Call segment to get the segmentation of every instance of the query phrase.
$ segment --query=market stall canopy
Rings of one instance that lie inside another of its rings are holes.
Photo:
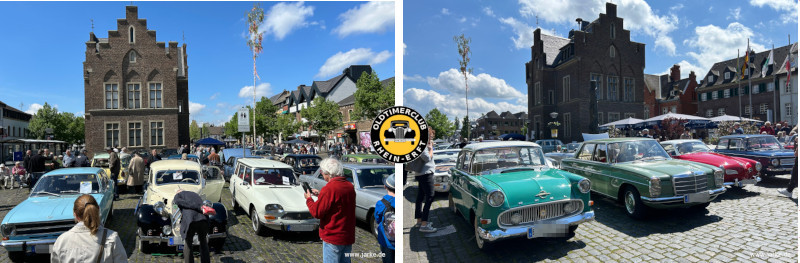
[[[225,145],[225,143],[216,139],[209,137],[197,141],[195,142],[195,146],[202,145],[210,145],[214,146],[219,145]]]
[[[673,113],[669,111],[669,113],[664,114],[647,119],[636,125],[637,128],[643,128],[652,126],[656,125],[660,126],[662,121],[666,119],[673,119],[677,120],[686,121],[685,125],[692,126],[704,126],[711,121],[710,119],[691,115]]]
[[[644,120],[631,117],[628,118],[600,125],[600,127],[608,127],[613,126],[616,128],[621,129],[625,129],[632,128],[637,124],[641,123]]]
[[[729,121],[740,122],[761,122],[763,121],[748,118],[740,117],[729,115],[721,115],[723,116],[714,117],[709,120],[712,122],[725,122]]]

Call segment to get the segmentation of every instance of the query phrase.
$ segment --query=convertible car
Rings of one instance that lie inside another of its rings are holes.
[[[772,176],[790,173],[794,165],[795,157],[793,151],[782,147],[782,146],[773,135],[729,135],[720,138],[714,152],[726,155],[752,159],[761,163],[764,168],[761,172],[766,176]]]
[[[455,214],[459,214],[474,227],[475,240],[478,248],[484,250],[494,241],[507,238],[518,237],[536,238],[547,237],[573,238],[579,224],[594,219],[594,212],[591,208],[590,191],[592,184],[588,179],[572,173],[552,168],[545,160],[540,146],[531,142],[505,142],[476,143],[466,146],[459,154],[455,167],[450,170],[452,178],[449,200],[449,206]]]
[[[751,159],[736,157],[732,157],[712,152],[704,143],[699,140],[669,140],[660,143],[672,158],[708,164],[724,169],[725,173],[724,185],[728,185],[742,187],[747,184],[754,184],[762,180],[758,175],[762,167],[761,163]]]
[[[76,199],[83,194],[91,194],[96,200],[100,206],[100,212],[101,224],[105,224],[112,215],[113,208],[114,182],[102,168],[85,167],[81,168],[64,168],[55,170],[45,174],[41,177],[33,188],[28,198],[9,211],[0,224],[0,232],[4,238],[0,244],[7,249],[9,258],[15,262],[23,261],[26,253],[31,252],[38,254],[50,254],[50,248],[61,234],[71,229],[76,224],[72,209]]]

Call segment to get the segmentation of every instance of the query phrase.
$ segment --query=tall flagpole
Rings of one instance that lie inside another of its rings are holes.
[[[742,112],[741,97],[742,92],[741,87],[741,80],[743,72],[739,72],[739,76],[737,76],[737,85],[738,83],[737,92],[738,101],[739,103],[738,112],[737,116],[743,116]],[[739,64],[740,58],[739,49],[737,49],[737,71],[741,70],[741,66]]]
[[[753,113],[754,109],[752,106],[752,97],[753,89],[751,81],[751,75],[752,72],[749,71],[750,65],[749,61],[745,61],[746,70],[745,74],[746,73],[748,78],[748,82],[749,92],[748,91],[749,99],[749,118],[753,119]],[[749,60],[749,56],[751,52],[749,46],[749,39],[748,37],[746,55],[746,60]]]
[[[796,105],[794,101],[795,97],[797,97],[791,84],[790,79],[791,69],[791,65],[787,70],[787,81],[786,85],[789,91],[789,92],[791,99],[791,111],[788,113],[791,113],[792,118],[790,121],[792,125],[797,125],[797,122],[793,121],[797,118],[797,110],[794,105]],[[787,56],[788,60],[787,62],[791,63],[790,58],[791,60],[791,38],[789,33],[788,37],[789,43],[790,49],[789,47],[789,52]],[[785,64],[780,66],[785,67]]]

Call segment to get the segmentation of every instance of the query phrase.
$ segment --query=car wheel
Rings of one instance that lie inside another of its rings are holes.
[[[458,214],[458,210],[454,202],[453,195],[451,192],[448,197],[448,200],[449,206],[451,210],[454,214]]]
[[[378,224],[376,221],[374,214],[374,212],[373,212],[368,215],[370,219],[369,222],[370,222],[369,226],[372,233],[376,238],[378,235]]]
[[[627,215],[635,219],[645,219],[647,212],[647,208],[642,202],[638,191],[632,186],[627,186],[624,191],[623,200],[625,208]]]
[[[480,236],[480,234],[478,224],[479,219],[476,216],[473,221],[474,221],[474,232],[476,244],[479,250],[486,251],[490,247],[491,243]]]
[[[250,212],[252,224],[253,229],[257,235],[262,236],[266,234],[266,231],[264,226],[260,224],[257,213],[255,209],[256,208],[252,208]]]
[[[26,252],[21,251],[18,251],[14,252],[8,252],[8,256],[11,262],[23,262],[25,258]]]

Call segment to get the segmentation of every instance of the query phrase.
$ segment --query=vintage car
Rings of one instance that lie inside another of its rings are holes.
[[[168,149],[161,149],[159,153],[159,156],[163,159],[165,159],[170,156],[180,154],[178,151],[178,149],[170,148]]]
[[[49,254],[50,248],[61,234],[71,229],[76,224],[72,209],[76,199],[83,194],[91,194],[96,200],[100,207],[101,224],[105,224],[112,215],[114,190],[115,185],[106,172],[102,168],[88,167],[68,168],[58,169],[45,174],[41,177],[33,188],[28,198],[17,205],[7,213],[0,224],[0,233],[4,236],[0,245],[6,248],[9,258],[13,261],[23,261],[26,253]]]
[[[789,137],[787,137],[783,143],[785,149],[787,149],[794,150],[796,146],[797,142],[797,136],[796,134]]]
[[[410,142],[412,145],[415,142],[416,132],[410,128],[408,121],[400,120],[390,121],[390,126],[384,133],[384,142],[387,146],[391,142]]]
[[[180,235],[180,210],[172,202],[175,195],[180,191],[191,191],[199,194],[205,200],[204,204],[211,207],[216,211],[216,215],[209,215],[208,245],[220,251],[227,235],[227,222],[228,216],[226,207],[218,202],[224,182],[217,167],[212,166],[204,167],[193,161],[183,160],[161,160],[151,164],[147,187],[134,212],[137,219],[137,231],[139,246],[142,253],[149,253],[155,247],[164,244],[170,247],[176,247],[178,251],[183,250],[183,239]],[[199,244],[195,238],[193,244]]]
[[[187,160],[195,162],[202,165],[201,161],[199,156],[192,154],[187,154]],[[167,160],[182,160],[182,154],[177,154],[179,155],[172,155],[164,159]]]
[[[370,154],[346,154],[348,155],[344,155],[340,158],[342,162],[357,163],[372,163],[385,164],[389,162],[387,161],[378,155]]]
[[[133,156],[129,154],[119,153],[120,163],[120,170],[119,174],[114,176],[116,177],[115,181],[117,185],[126,185],[127,179],[125,173],[127,169],[129,162]],[[93,156],[90,166],[95,167],[103,168],[106,173],[110,175],[110,165],[108,161],[109,154],[105,153],[98,153]]]
[[[455,167],[450,170],[452,178],[449,200],[449,207],[473,225],[476,244],[482,250],[488,248],[491,243],[498,240],[515,237],[537,238],[542,237],[572,238],[579,224],[594,219],[594,212],[591,208],[590,191],[592,183],[586,178],[550,167],[545,160],[540,146],[532,142],[516,141],[501,142],[477,143],[468,145],[460,152]]]
[[[460,149],[452,149],[450,150],[433,150],[433,157],[435,165],[435,171],[433,176],[434,182],[434,192],[449,192],[450,188],[450,169],[455,165]]]
[[[761,174],[765,176],[772,176],[791,173],[794,164],[795,158],[793,150],[784,149],[774,136],[770,135],[753,135],[732,135],[720,137],[714,152],[730,156],[746,158],[758,161],[762,164]]]
[[[319,164],[322,159],[316,155],[300,154],[289,154],[283,157],[283,162],[291,167],[296,178],[298,178],[303,174],[312,174],[319,168]]]
[[[712,152],[701,140],[691,140],[673,140],[660,142],[666,151],[672,158],[702,163],[708,164],[724,169],[725,173],[724,185],[729,185],[738,187],[742,187],[747,184],[755,184],[760,181],[759,172],[763,165],[755,160],[737,157],[732,157]]]
[[[243,157],[252,158],[261,158],[258,156],[253,155],[251,149],[233,148],[223,149],[220,154],[220,157],[223,162],[223,169],[225,180],[228,181],[233,173],[236,164],[236,160]]]
[[[377,164],[365,164],[345,163],[343,166],[343,173],[347,180],[353,183],[356,193],[356,219],[369,223],[368,228],[373,234],[377,234],[375,219],[373,215],[376,203],[387,194],[387,190],[384,188],[383,179],[388,176],[392,176],[395,170],[393,165]],[[327,183],[323,178],[321,173],[318,169],[313,175],[302,175],[299,181],[308,183],[311,187],[318,190],[325,186]]]
[[[563,144],[560,140],[556,139],[544,139],[540,140],[537,140],[535,143],[541,146],[542,150],[544,153],[548,153],[556,151],[558,148],[558,146],[563,146]]]
[[[706,208],[714,198],[725,192],[723,170],[718,167],[701,163],[672,159],[658,142],[649,138],[612,138],[610,139],[598,139],[584,142],[575,157],[562,160],[561,168],[592,180],[592,190],[596,193],[624,202],[625,210],[630,217],[640,219],[645,218],[650,208],[694,207]]]
[[[253,229],[258,235],[264,235],[270,230],[275,230],[291,232],[308,232],[317,230],[319,226],[319,220],[314,218],[310,213],[305,201],[303,187],[297,183],[290,166],[283,163],[271,160],[250,158],[240,158],[237,162],[234,176],[230,179],[229,188],[231,192],[233,209],[241,208],[250,216]]]

